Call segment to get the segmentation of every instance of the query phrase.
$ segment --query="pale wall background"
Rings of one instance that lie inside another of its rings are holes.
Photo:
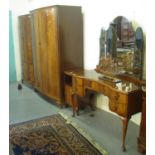
[[[100,31],[102,27],[106,28],[107,29],[110,22],[117,16],[121,15],[127,17],[129,20],[134,21],[143,28],[143,29],[145,33],[145,5],[143,1],[141,0],[132,0],[128,1],[120,0],[114,1],[116,0],[110,0],[106,1],[100,0],[93,0],[89,1],[79,0],[67,0],[69,1],[63,0],[21,0],[11,0],[10,5],[10,9],[12,12],[13,21],[14,43],[16,64],[17,80],[20,81],[21,79],[21,65],[19,44],[18,23],[18,16],[21,15],[26,14],[31,10],[41,7],[46,6],[59,4],[60,5],[77,5],[82,6],[82,10],[84,15],[84,63],[85,69],[94,69],[98,63],[99,59],[99,41]],[[107,111],[110,112],[108,108],[108,98],[101,94],[96,96],[96,106]],[[132,119],[135,123],[139,124],[140,122],[140,114],[136,114]],[[143,74],[145,77],[145,60],[144,63],[144,74]]]

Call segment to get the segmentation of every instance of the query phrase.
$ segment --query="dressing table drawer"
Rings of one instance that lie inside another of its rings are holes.
[[[98,82],[94,81],[92,81],[91,88],[95,91],[100,92],[100,84]]]
[[[99,87],[101,87],[100,84],[95,81],[86,80],[85,78],[84,83],[84,87],[87,88],[91,89],[98,92],[98,90],[99,92],[101,88]]]
[[[84,80],[84,86],[90,88],[92,87],[92,81],[85,79]]]
[[[84,96],[84,90],[83,83],[83,79],[78,77],[76,77],[75,80],[75,89],[76,93],[80,96]]]
[[[82,88],[83,84],[83,79],[79,78],[75,78],[75,82],[77,86],[81,86]]]

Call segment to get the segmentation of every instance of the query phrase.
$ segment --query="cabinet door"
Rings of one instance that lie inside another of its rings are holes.
[[[28,82],[27,80],[27,82],[32,85],[34,85],[34,77],[33,66],[33,62],[32,47],[32,37],[31,22],[30,15],[28,15],[26,16],[24,22],[25,20],[24,26],[25,24],[25,32],[24,30],[25,34],[25,37],[26,51],[25,50],[27,69],[28,67],[27,71]]]
[[[59,66],[58,37],[57,22],[56,9],[53,7],[49,8],[41,9],[32,12],[33,20],[33,32],[34,30],[33,38],[34,50],[33,48],[34,53],[35,69],[35,73],[37,80],[37,88],[44,94],[54,99],[59,100],[60,96],[60,75]]]
[[[19,17],[20,39],[20,46],[22,62],[22,75],[23,75],[22,77],[25,82],[33,86],[34,85],[34,75],[32,71],[31,74],[32,72],[31,76],[31,78],[30,80],[30,75],[29,73],[30,71],[29,68],[30,65],[32,69],[33,68],[32,47],[32,37],[31,24],[30,15],[24,15]],[[32,79],[33,79],[33,81],[31,80]]]
[[[56,8],[52,7],[45,10],[46,14],[47,26],[47,34],[46,32],[47,38],[47,47],[48,55],[47,53],[48,60],[47,58],[48,68],[48,83],[49,88],[48,93],[51,94],[52,97],[58,100],[60,100],[60,66],[60,58],[58,44],[59,46],[58,37],[58,32],[57,21],[57,17]]]
[[[38,26],[39,30],[38,29],[39,37],[39,43],[38,41],[39,45],[38,44],[39,48],[39,53],[36,54],[39,54],[40,72],[41,84],[41,90],[45,93],[43,94],[47,94],[48,92],[48,62],[47,64],[48,60],[48,52],[47,45],[48,47],[47,32],[47,23],[46,14],[44,10],[40,10],[39,12],[39,16],[38,20],[39,28]]]
[[[31,22],[30,15],[27,15],[25,19],[25,24],[24,22],[25,26],[25,31],[23,32],[25,32],[24,36],[25,34],[26,44],[26,59],[27,63],[32,64],[33,63],[32,56],[33,58],[32,53],[32,35],[31,26]]]
[[[40,42],[41,44],[40,39],[39,24],[39,13],[40,12],[36,11],[32,13],[31,12],[31,16],[32,22],[31,21],[32,27],[32,35],[33,51],[33,56],[34,66],[35,82],[35,87],[40,90],[41,90],[41,71],[40,73],[41,68],[40,55]]]

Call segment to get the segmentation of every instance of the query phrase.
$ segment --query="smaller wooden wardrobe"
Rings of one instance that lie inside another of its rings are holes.
[[[83,18],[81,10],[81,7],[77,6],[66,6],[57,5],[41,8],[31,11],[33,44],[33,54],[35,77],[35,87],[38,91],[56,101],[60,106],[64,101],[64,83],[63,79],[64,70],[74,68],[83,68]]]
[[[19,23],[20,45],[21,56],[22,62],[21,60],[22,68],[22,81],[30,86],[34,86],[35,79],[34,78],[34,68],[33,64],[32,47],[32,39],[31,24],[30,15],[28,14],[26,15],[19,16]]]

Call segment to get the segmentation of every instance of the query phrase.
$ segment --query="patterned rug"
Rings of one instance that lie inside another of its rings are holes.
[[[15,155],[103,155],[108,155],[108,153],[99,145],[87,134],[82,129],[78,129],[74,127],[74,126],[78,127],[73,123],[73,124],[61,115],[60,114],[56,114],[51,116],[18,124],[12,125],[10,125],[9,135],[10,137],[10,142],[11,148],[12,148]]]

